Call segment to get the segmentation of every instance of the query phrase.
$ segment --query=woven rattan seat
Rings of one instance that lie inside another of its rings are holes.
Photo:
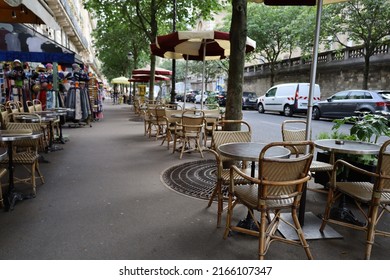
[[[313,157],[314,143],[309,141],[301,141],[299,142],[276,142],[266,145],[262,150],[259,156],[258,169],[258,174],[256,178],[250,176],[233,165],[230,170],[231,178],[229,188],[228,210],[226,226],[224,237],[226,239],[231,231],[236,231],[252,235],[257,236],[259,241],[259,259],[264,259],[270,245],[274,241],[279,241],[284,243],[303,246],[308,259],[313,259],[307,243],[305,239],[303,231],[298,220],[297,213],[305,183],[310,179],[309,168]],[[233,210],[238,203],[245,205],[248,209],[259,231],[232,225]],[[288,158],[279,158],[265,157],[266,152],[271,148],[276,146],[283,147],[300,147],[307,148],[308,152],[300,156],[292,156]],[[277,233],[278,227],[280,222],[285,222],[281,215],[282,211],[288,211],[291,213],[293,224],[286,222],[286,224],[293,228],[299,237],[299,241],[286,239]],[[247,184],[236,184],[233,179],[236,174],[249,181]],[[257,210],[260,214],[260,224],[257,220],[254,213]]]
[[[251,142],[251,127],[247,122],[240,120],[225,120],[214,123],[212,134],[212,140],[214,148],[226,143],[245,142]],[[213,192],[209,200],[207,207],[210,207],[216,196],[218,204],[217,217],[217,226],[220,226],[223,209],[223,201],[228,199],[226,195],[225,198],[223,194],[224,192],[223,187],[227,188],[230,182],[230,165],[234,163],[238,164],[244,173],[246,170],[246,163],[244,162],[239,163],[235,162],[230,158],[221,155],[216,148],[213,150],[209,150],[216,156],[217,166],[217,181]],[[236,184],[240,184],[248,182],[247,180],[238,175],[233,177]],[[239,126],[241,130],[239,131],[217,130],[218,129],[229,129],[227,125],[234,125]]]
[[[285,120],[282,124],[281,131],[282,129],[282,135],[283,141],[304,141],[306,138],[306,121],[302,120]],[[326,172],[330,180],[331,173],[333,169],[333,165],[331,164],[319,161],[313,160],[310,167],[310,171],[315,177],[315,172]],[[311,188],[308,187],[307,189],[312,191],[324,193],[329,192],[325,189],[321,189]],[[301,155],[305,152],[301,148],[298,150]]]
[[[385,214],[390,212],[390,151],[387,149],[390,144],[390,139],[382,145],[380,150],[376,172],[371,172],[357,167],[343,160],[336,161],[334,170],[332,176],[331,185],[323,220],[320,230],[323,231],[328,222],[365,232],[366,234],[366,242],[365,259],[370,259],[372,248],[374,244],[376,235],[390,237],[390,232],[381,230],[377,227],[381,218]],[[367,220],[362,225],[358,225],[336,220],[330,217],[331,210],[333,205],[343,193],[352,199],[362,215]],[[367,176],[372,180],[364,182],[353,182],[337,181],[337,172],[341,169],[347,169]],[[380,248],[386,250],[387,248]]]

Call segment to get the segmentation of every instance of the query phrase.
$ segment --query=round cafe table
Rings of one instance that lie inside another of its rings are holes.
[[[55,112],[57,116],[64,118],[67,116],[68,112],[73,111],[75,110],[73,109],[60,107],[58,108],[47,109],[50,111]],[[60,132],[59,139],[60,143],[65,144],[65,141],[63,137],[62,130],[62,123],[66,121],[64,120],[63,122],[61,118],[60,120],[59,127],[59,134]]]
[[[25,195],[21,193],[15,191],[14,183],[13,168],[14,170],[13,163],[13,142],[18,140],[29,139],[36,139],[42,136],[42,133],[38,132],[24,131],[0,130],[0,141],[7,143],[8,165],[9,183],[8,191],[5,195],[4,203],[5,202],[5,211],[13,210],[15,204],[19,199],[19,201],[30,198],[32,198],[35,196],[33,194]]]

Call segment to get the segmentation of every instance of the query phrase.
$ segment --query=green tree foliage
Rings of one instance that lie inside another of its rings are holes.
[[[313,9],[308,7],[288,6],[268,6],[256,4],[248,4],[248,36],[257,42],[257,53],[260,57],[258,58],[263,62],[270,63],[271,79],[271,86],[273,86],[276,72],[275,65],[281,58],[282,53],[291,56],[293,50],[302,45],[302,51],[308,50],[312,44],[314,32],[314,22]]]
[[[171,30],[173,19],[173,5],[174,1],[168,0],[84,0],[85,6],[88,10],[93,12],[94,18],[96,18],[98,26],[104,25],[104,32],[113,33],[112,25],[117,26],[117,24],[125,25],[123,29],[127,29],[129,33],[121,35],[122,39],[129,41],[134,34],[139,33],[148,39],[148,44],[145,44],[145,50],[149,50],[149,43],[155,42],[157,35],[166,33]],[[217,0],[194,0],[190,1],[176,0],[176,24],[177,28],[182,28],[194,25],[197,19],[210,19],[213,11],[217,11],[220,7]],[[152,71],[150,87],[151,92],[150,97],[153,98],[153,80],[155,65],[155,57],[150,55],[150,66]],[[100,40],[99,36],[96,40]],[[116,44],[114,40],[112,43]]]
[[[390,33],[390,1],[368,0],[357,0],[335,5],[329,5],[324,9],[322,25],[325,34],[332,38],[332,41],[339,43],[343,47],[348,47],[342,37],[342,35],[347,34],[349,39],[356,44],[362,44],[364,47],[360,54],[364,57],[365,64],[364,69],[363,89],[368,89],[368,78],[370,66],[370,58],[375,52],[378,46],[382,45],[385,40],[387,40]]]

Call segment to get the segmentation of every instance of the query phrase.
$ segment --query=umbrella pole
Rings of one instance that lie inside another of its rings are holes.
[[[188,56],[187,54],[186,66],[185,73],[185,77],[184,92],[184,100],[183,109],[185,109],[186,105],[186,90],[187,80],[188,64]]]
[[[203,59],[202,57],[203,65],[202,81],[202,85],[201,100],[201,110],[203,110],[203,101],[205,89],[205,62],[206,46],[206,42],[204,42],[203,47]]]
[[[317,5],[316,23],[315,36],[314,44],[313,48],[313,52],[311,68],[310,81],[309,94],[307,114],[306,121],[306,140],[311,140],[311,126],[312,116],[313,100],[315,85],[317,67],[318,53],[319,42],[320,30],[321,19],[322,9],[323,0],[318,0]]]

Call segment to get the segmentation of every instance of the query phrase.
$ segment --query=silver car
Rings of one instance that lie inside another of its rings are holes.
[[[379,113],[390,112],[390,90],[345,90],[335,94],[325,100],[314,103],[312,117],[317,120],[321,118],[342,118],[355,115],[359,112]]]

